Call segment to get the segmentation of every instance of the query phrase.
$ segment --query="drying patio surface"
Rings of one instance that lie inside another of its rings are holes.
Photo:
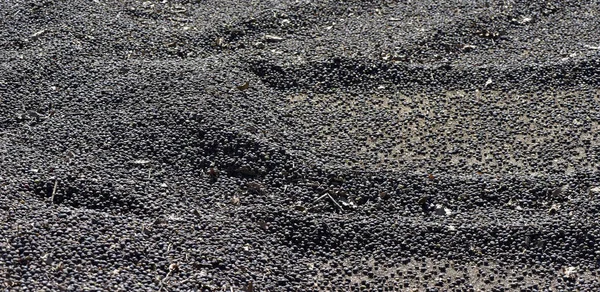
[[[151,1],[115,0],[34,1],[6,0],[0,4],[0,287],[10,291],[149,291],[458,291],[599,291],[600,133],[600,4],[594,1],[209,1],[205,0]]]

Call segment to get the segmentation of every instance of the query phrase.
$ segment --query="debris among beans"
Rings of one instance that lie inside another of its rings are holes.
[[[284,38],[274,35],[265,35],[264,38],[265,41],[270,42],[280,42],[284,40]]]

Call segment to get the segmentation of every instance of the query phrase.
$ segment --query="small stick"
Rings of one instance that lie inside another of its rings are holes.
[[[327,196],[329,196],[329,197],[337,206],[340,210],[344,210],[343,209],[332,196],[328,193],[327,192]]]
[[[343,210],[342,206],[338,204],[336,200],[328,193],[325,193],[325,194],[321,196],[315,200],[314,199],[313,204],[324,198],[328,196],[337,207],[341,210]]]
[[[51,200],[52,205],[54,204],[54,200],[57,188],[57,180],[55,180],[55,182],[52,193]]]
[[[165,277],[160,281],[160,286],[158,291],[161,291],[164,285],[166,280],[168,279],[171,274],[177,267],[175,264],[171,264],[169,268],[169,270]]]
[[[314,199],[313,204],[317,202],[322,199],[328,195],[330,194],[325,193],[327,194],[323,195],[315,200]]]

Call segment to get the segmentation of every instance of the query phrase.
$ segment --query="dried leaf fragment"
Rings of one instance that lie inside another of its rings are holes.
[[[265,189],[264,185],[261,184],[256,182],[250,182],[246,184],[248,191],[249,192],[255,194],[261,195],[265,193]]]
[[[254,292],[253,284],[252,281],[251,281],[247,283],[244,290],[246,291],[244,292]]]
[[[268,228],[267,223],[262,219],[261,218],[258,222],[260,228],[264,230],[267,230]]]
[[[241,91],[247,90],[249,87],[249,81],[246,81],[243,85],[237,86],[237,89]]]
[[[219,173],[219,171],[216,167],[212,166],[211,166],[207,172],[207,173],[211,178],[215,178],[218,177]]]
[[[295,208],[294,209],[301,212],[305,212],[307,210],[306,207],[305,207],[301,205],[297,205],[293,207]]]
[[[381,199],[385,200],[390,198],[390,194],[387,192],[380,192],[379,195],[380,199]]]
[[[196,209],[195,208],[192,212],[195,216],[200,217],[201,216],[200,212]]]
[[[220,37],[218,37],[215,41],[215,45],[218,47],[222,47],[220,48],[224,47],[224,38]]]
[[[568,278],[572,278],[573,279],[577,277],[577,270],[576,268],[571,266],[572,267],[565,267],[563,268],[564,276]]]

